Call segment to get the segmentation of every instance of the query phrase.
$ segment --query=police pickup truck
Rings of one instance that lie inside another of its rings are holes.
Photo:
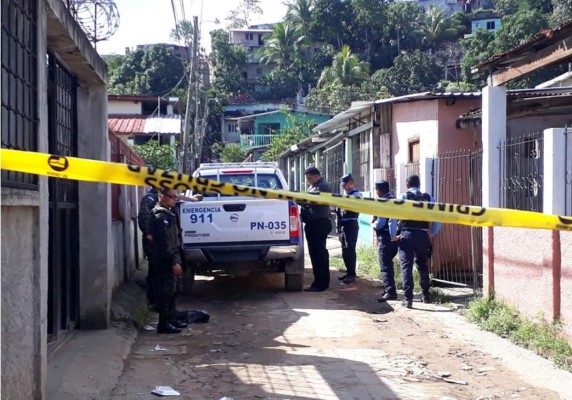
[[[240,276],[255,271],[279,272],[285,274],[285,289],[298,292],[303,287],[304,253],[303,232],[297,204],[292,201],[274,200],[244,196],[229,196],[203,192],[203,202],[183,202],[179,207],[185,263],[193,280],[195,274],[210,276],[223,275]],[[287,183],[277,163],[211,163],[203,164],[193,173],[193,177],[199,177],[231,184],[270,189],[280,189],[287,188]]]

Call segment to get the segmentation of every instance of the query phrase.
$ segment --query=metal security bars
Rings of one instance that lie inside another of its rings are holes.
[[[79,282],[79,216],[78,181],[50,178],[48,182],[49,190],[49,231],[48,288],[48,342],[55,342],[64,337],[77,325],[79,313],[78,304]],[[49,152],[57,155],[78,157],[77,101],[77,80],[53,54],[49,53],[47,59],[48,83],[48,134]]]
[[[500,157],[500,207],[505,208],[541,212],[543,212],[543,132],[537,132],[514,138],[508,138],[499,145]]]
[[[37,97],[37,83],[38,79],[37,60],[37,0],[2,0],[2,21],[1,34],[2,46],[1,67],[2,75],[1,79],[2,93],[1,107],[2,111],[2,148],[37,151],[37,128],[38,122]],[[1,171],[2,186],[33,190],[37,189],[37,176],[13,171]]]
[[[434,249],[431,268],[434,280],[448,282],[458,285],[471,287],[475,290],[482,286],[482,228],[451,224],[443,224],[442,231],[434,238]],[[474,152],[470,151],[457,151],[440,154],[435,159],[432,166],[433,186],[435,191],[439,193],[437,201],[449,203],[482,206],[482,171],[482,150]]]

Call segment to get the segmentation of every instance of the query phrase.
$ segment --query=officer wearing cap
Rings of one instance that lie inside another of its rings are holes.
[[[306,238],[314,276],[314,280],[310,287],[303,289],[308,292],[320,292],[329,288],[330,277],[329,266],[329,253],[326,247],[327,237],[331,230],[330,209],[328,205],[314,205],[306,204],[301,206],[301,213],[302,221],[306,224],[304,229]],[[317,194],[325,192],[331,192],[331,188],[328,182],[324,180],[318,168],[311,166],[305,170],[305,177],[310,186],[308,187],[307,192],[313,194]]]
[[[342,256],[347,271],[345,275],[339,278],[345,284],[349,284],[355,281],[356,275],[356,247],[359,229],[359,222],[358,224],[359,213],[338,208],[336,211],[338,218],[338,232],[340,241],[342,245]],[[353,196],[357,198],[362,198],[361,193],[354,187],[354,179],[350,173],[341,177],[341,184],[346,196]]]
[[[372,227],[376,234],[378,245],[378,257],[381,273],[381,277],[385,290],[383,294],[378,300],[380,302],[385,302],[389,300],[397,300],[397,295],[394,275],[393,260],[397,253],[398,249],[397,242],[391,240],[389,225],[389,218],[377,216],[373,218]],[[380,200],[385,201],[396,198],[390,193],[389,182],[382,180],[375,183],[376,192],[377,196]]]

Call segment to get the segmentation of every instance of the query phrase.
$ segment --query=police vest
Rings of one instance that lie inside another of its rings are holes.
[[[351,211],[341,209],[340,212],[340,217],[343,219],[358,219],[359,215],[359,213]],[[354,188],[348,193],[346,194],[349,196],[353,195],[355,193],[359,192],[358,190]]]
[[[423,221],[407,220],[403,220],[401,224],[400,224],[402,229],[408,228],[409,229],[423,229],[427,230],[429,227],[429,222]],[[407,200],[428,202],[431,201],[431,197],[428,193],[423,193],[419,191],[415,193],[408,191],[406,194]]]

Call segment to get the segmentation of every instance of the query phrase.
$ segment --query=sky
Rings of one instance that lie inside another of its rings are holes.
[[[134,48],[139,44],[164,43],[175,43],[170,37],[170,33],[174,25],[174,17],[170,0],[115,0],[120,16],[119,27],[114,35],[108,40],[97,43],[97,51],[101,54],[125,54],[125,47]],[[192,20],[193,15],[197,15],[202,22],[201,47],[206,48],[210,53],[210,38],[209,31],[219,28],[225,28],[227,23],[225,19],[231,10],[238,6],[241,0],[175,0],[178,14],[181,8],[180,3],[184,5],[186,19]],[[269,23],[281,21],[287,9],[282,0],[261,0],[261,7],[264,13],[254,17],[252,23]],[[220,24],[213,23],[216,19],[220,20]]]

